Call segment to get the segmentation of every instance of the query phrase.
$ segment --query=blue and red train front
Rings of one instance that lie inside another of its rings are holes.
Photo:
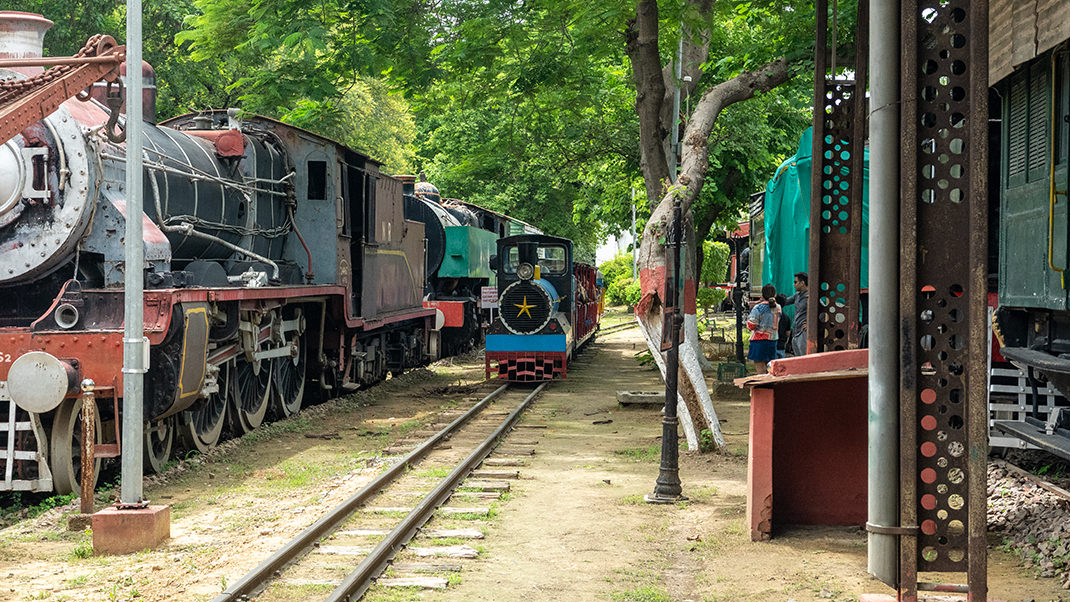
[[[497,365],[497,377],[518,382],[529,382],[564,378],[567,373],[567,359],[573,344],[573,335],[569,317],[571,291],[561,291],[562,287],[571,288],[570,241],[539,235],[523,235],[499,240],[500,262],[498,282],[501,287],[497,315],[486,338],[486,375],[491,376],[492,365]]]

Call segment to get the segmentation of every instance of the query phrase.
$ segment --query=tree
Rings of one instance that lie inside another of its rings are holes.
[[[711,134],[721,113],[729,106],[765,93],[790,80],[792,72],[787,52],[793,48],[773,46],[772,51],[784,53],[755,68],[742,70],[715,83],[705,78],[708,60],[711,40],[740,35],[740,19],[751,32],[763,28],[756,25],[780,26],[785,12],[800,14],[801,10],[784,11],[783,3],[772,2],[762,7],[753,2],[731,8],[735,17],[723,12],[730,3],[716,3],[711,0],[688,0],[684,5],[679,36],[683,36],[682,71],[691,80],[680,82],[681,94],[691,94],[703,81],[703,90],[688,120],[682,137],[681,170],[675,181],[666,161],[666,140],[677,119],[671,109],[672,88],[676,83],[662,57],[660,38],[662,26],[657,0],[640,0],[624,33],[637,90],[636,111],[639,118],[641,161],[648,199],[659,199],[645,228],[639,255],[642,299],[635,311],[652,352],[660,358],[662,300],[666,291],[664,237],[668,231],[674,199],[679,198],[685,216],[686,278],[694,280],[697,268],[694,249],[696,235],[693,209],[702,191],[709,170]],[[682,418],[690,445],[694,431],[709,430],[717,449],[726,445],[706,387],[696,344],[682,347],[679,378]],[[729,190],[736,187],[742,174],[738,168],[723,180]],[[735,53],[715,63],[724,67]],[[697,326],[689,339],[697,344]],[[791,39],[780,32],[775,39]],[[693,314],[693,302],[684,305]]]

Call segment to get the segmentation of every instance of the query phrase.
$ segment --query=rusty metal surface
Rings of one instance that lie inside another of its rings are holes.
[[[95,466],[96,460],[94,452],[96,437],[96,403],[94,397],[93,381],[87,379],[82,385],[83,392],[81,407],[81,437],[80,441],[81,449],[80,462],[81,466],[80,481],[81,490],[80,497],[80,513],[85,514],[93,514],[93,510],[95,478]]]
[[[98,35],[90,39],[74,58],[80,60],[79,64],[62,64],[28,79],[0,81],[0,141],[7,141],[33,123],[46,117],[55,111],[62,103],[79,94],[91,84],[101,79],[117,77],[119,65],[124,58],[125,47],[116,45],[112,37]],[[91,57],[98,59],[111,58],[102,62],[86,62]]]
[[[842,350],[857,347],[860,306],[859,296],[860,278],[865,125],[867,107],[861,90],[865,89],[868,53],[868,0],[860,0],[854,65],[845,65],[855,73],[853,82],[829,72],[827,40],[827,0],[817,2],[817,44],[815,58],[815,83],[809,260],[809,286],[811,301],[808,307],[807,353]]]
[[[901,346],[902,378],[901,417],[901,525],[920,525],[918,537],[901,537],[900,595],[903,600],[917,599],[918,572],[968,572],[970,599],[983,600],[986,593],[985,506],[986,417],[985,308],[987,133],[987,2],[916,0],[903,2],[903,137],[901,207]]]

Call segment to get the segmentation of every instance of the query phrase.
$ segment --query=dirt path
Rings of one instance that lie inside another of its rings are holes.
[[[857,529],[799,529],[765,543],[750,543],[745,527],[747,401],[716,399],[732,455],[681,454],[681,477],[689,502],[667,507],[645,505],[641,497],[652,490],[658,470],[660,419],[657,409],[620,409],[615,400],[615,390],[656,390],[662,386],[656,373],[633,359],[642,346],[635,330],[609,335],[577,360],[567,381],[553,384],[526,420],[548,425],[508,499],[498,503],[495,516],[486,523],[487,538],[479,542],[480,558],[467,562],[445,591],[373,589],[368,601],[428,600],[445,602],[481,600],[657,602],[663,600],[723,601],[856,600],[859,593],[890,591],[865,574],[865,536]],[[347,399],[322,406],[226,446],[212,457],[185,463],[145,490],[151,500],[173,504],[172,539],[161,549],[121,558],[87,557],[89,536],[64,531],[69,505],[0,531],[0,600],[206,601],[376,474],[379,451],[425,422],[444,405],[479,396],[489,385],[466,386],[481,378],[481,360],[468,360],[405,376]],[[992,549],[990,564],[991,595],[1009,601],[1070,599],[1053,579],[1036,579],[1012,557]]]

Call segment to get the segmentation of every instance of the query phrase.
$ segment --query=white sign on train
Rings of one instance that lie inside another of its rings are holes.
[[[483,309],[494,308],[498,308],[498,294],[496,286],[485,286],[481,288],[481,306]]]

